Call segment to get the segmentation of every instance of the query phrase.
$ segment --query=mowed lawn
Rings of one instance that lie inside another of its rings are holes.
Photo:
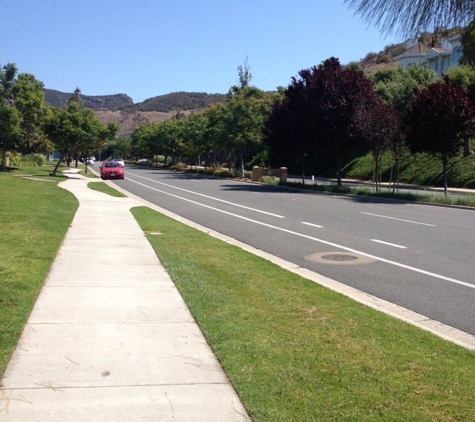
[[[132,211],[182,295],[254,421],[475,421],[475,353],[462,348],[415,327],[364,306],[279,267],[265,260],[144,207]]]
[[[0,171],[0,340],[0,374],[3,372],[22,331],[62,241],[78,207],[78,201],[72,194],[58,187],[57,183],[65,179],[60,177],[53,178],[48,175],[52,167],[24,168],[14,173]]]

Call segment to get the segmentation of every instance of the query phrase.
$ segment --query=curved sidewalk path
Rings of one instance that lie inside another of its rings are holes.
[[[59,184],[78,198],[80,205],[52,267],[0,385],[0,421],[34,422],[38,421],[114,421],[250,421],[249,417],[177,290],[130,211],[131,207],[144,205],[131,198],[117,198],[89,189],[86,185],[93,180],[71,173],[68,180]]]

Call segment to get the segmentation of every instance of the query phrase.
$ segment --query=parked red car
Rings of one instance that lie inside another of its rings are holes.
[[[104,162],[100,168],[101,172],[101,178],[104,179],[111,179],[115,178],[120,179],[124,179],[125,175],[124,168],[120,163],[116,162]]]

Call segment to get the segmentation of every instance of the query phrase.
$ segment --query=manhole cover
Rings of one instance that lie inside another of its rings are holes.
[[[322,256],[323,259],[334,261],[350,261],[355,260],[358,258],[357,257],[353,255],[341,254],[327,254]]]
[[[371,263],[376,261],[374,258],[362,255],[356,253],[348,252],[343,253],[338,251],[327,251],[325,252],[314,253],[306,256],[305,258],[312,261],[327,265],[355,265]]]

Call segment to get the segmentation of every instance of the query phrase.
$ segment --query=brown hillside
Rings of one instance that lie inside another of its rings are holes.
[[[130,134],[135,126],[142,122],[155,123],[160,123],[172,117],[176,112],[141,111],[133,111],[133,112],[121,110],[99,110],[94,112],[103,125],[112,122],[116,122],[120,128],[120,134]]]

